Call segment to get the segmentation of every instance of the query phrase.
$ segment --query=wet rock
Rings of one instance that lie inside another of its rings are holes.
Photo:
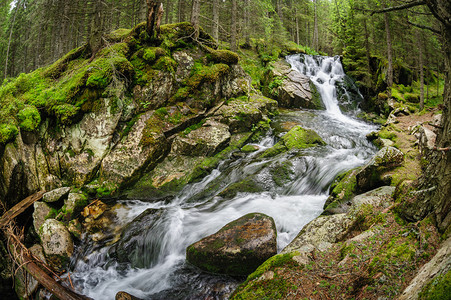
[[[62,188],[55,189],[51,191],[44,194],[42,200],[45,202],[51,203],[52,202],[56,202],[63,199],[67,197],[69,193],[71,188],[69,187],[60,187]]]
[[[38,281],[26,272],[22,266],[15,272],[15,284],[14,288],[16,292],[20,299],[28,299],[37,289],[39,285]],[[28,249],[31,253],[45,263],[46,262],[43,251],[42,247],[39,245],[35,245]]]
[[[46,258],[50,265],[57,270],[61,271],[65,269],[74,250],[74,245],[70,233],[62,223],[54,219],[47,219],[41,227],[39,231],[39,234],[45,255]]]
[[[156,226],[158,226],[158,222],[162,217],[164,213],[164,210],[154,209],[147,209],[126,226],[123,230],[119,242],[114,245],[109,251],[109,255],[121,262],[129,262],[132,267],[141,268],[151,267],[160,252],[162,238],[158,235],[155,236]],[[162,231],[160,234],[164,234]]]
[[[279,61],[274,64],[274,68],[267,74],[265,82],[267,86],[265,96],[276,98],[279,103],[279,107],[296,108],[302,107],[304,108],[323,109],[325,108],[314,85],[307,76],[291,69],[291,67],[286,61]],[[275,81],[280,81],[280,85],[275,88],[269,88],[270,85],[274,86]]]
[[[88,217],[95,219],[99,218],[105,211],[108,207],[106,204],[99,200],[97,200],[88,206],[84,207],[83,212],[81,213],[83,217],[87,218]]]
[[[245,153],[249,153],[257,151],[261,148],[260,147],[256,145],[251,145],[250,144],[243,146],[241,149],[241,151]]]
[[[82,228],[81,224],[78,219],[70,220],[67,228],[68,230],[75,238],[80,239],[81,237],[82,232]]]
[[[376,153],[374,157],[356,174],[356,180],[357,190],[360,192],[364,192],[381,185],[384,183],[381,177],[383,172],[394,168],[401,165],[404,160],[404,154],[399,150],[393,147],[384,147]]]
[[[38,201],[34,203],[33,222],[35,232],[39,232],[39,230],[42,225],[45,221],[51,214],[52,209],[47,203],[40,201]]]
[[[171,151],[176,154],[191,156],[211,156],[223,149],[228,143],[231,137],[228,126],[224,124],[210,120],[209,120],[201,126],[201,127],[192,131],[184,137],[182,135],[178,135],[173,142]]]
[[[277,253],[276,230],[274,220],[270,217],[266,215],[258,213],[251,213],[240,218],[226,225],[217,232],[187,247],[186,253],[188,262],[200,268],[210,272],[232,275],[247,275],[254,271],[259,265],[269,258]]]
[[[294,150],[299,150],[320,145],[324,145],[326,144],[316,132],[310,129],[305,129],[300,126],[295,126],[281,138],[279,142],[275,145],[261,154],[261,157],[272,157],[283,152]]]

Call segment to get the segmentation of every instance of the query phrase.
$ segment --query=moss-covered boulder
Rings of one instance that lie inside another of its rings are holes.
[[[147,122],[154,112],[149,112],[141,115],[131,128],[129,134],[120,141],[116,146],[102,161],[100,169],[100,176],[101,180],[113,183],[119,186],[135,180],[139,177],[141,171],[147,166],[156,164],[166,152],[169,146],[164,135],[159,128],[155,128]]]
[[[357,190],[360,192],[364,192],[376,187],[384,184],[384,181],[382,177],[383,172],[394,168],[401,165],[404,160],[404,154],[399,150],[393,147],[384,147],[376,153],[370,161],[356,174],[356,178]]]
[[[292,108],[301,108],[324,109],[324,105],[317,90],[315,85],[311,82],[308,76],[302,74],[295,70],[292,70],[290,65],[285,60],[274,63],[273,68],[266,74],[264,82],[264,94],[269,97],[276,99],[281,107]]]
[[[277,234],[274,221],[271,217],[260,213],[250,213],[226,225],[216,233],[205,238],[187,247],[186,254],[188,262],[208,272],[232,275],[247,275],[251,273],[261,264],[269,258],[277,253]]]
[[[324,210],[323,215],[333,214],[338,213],[343,213],[342,204],[349,202],[356,193],[356,175],[360,169],[359,168],[344,172],[336,176],[330,188],[330,193],[324,205]]]
[[[262,153],[260,157],[272,157],[279,154],[283,152],[294,150],[299,150],[326,144],[316,132],[310,129],[305,129],[300,126],[294,126],[291,130],[284,135],[275,145]]]
[[[44,252],[46,258],[50,266],[60,271],[64,270],[67,266],[74,251],[74,245],[70,234],[66,227],[60,222],[54,219],[47,219],[44,223],[39,230],[39,235]]]
[[[172,151],[176,154],[191,156],[211,156],[217,153],[225,147],[229,141],[231,136],[229,132],[229,127],[224,124],[210,120],[208,120],[199,128],[191,131],[185,136],[181,134],[177,136],[172,144]]]

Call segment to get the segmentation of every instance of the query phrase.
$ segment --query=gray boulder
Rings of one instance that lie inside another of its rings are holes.
[[[60,187],[62,188],[58,188],[46,193],[43,196],[43,201],[46,202],[50,203],[52,202],[56,202],[63,199],[67,197],[69,193],[71,188],[69,187]]]
[[[231,137],[228,126],[224,124],[210,120],[209,120],[199,128],[190,132],[185,137],[182,135],[178,135],[175,139],[172,145],[172,152],[183,155],[192,156],[211,156],[223,149],[228,143]]]
[[[66,227],[60,222],[54,219],[47,219],[41,227],[40,226],[39,234],[44,251],[45,256],[50,265],[57,270],[61,271],[65,269],[74,250],[73,242],[70,234]]]
[[[259,213],[250,213],[226,225],[217,232],[187,247],[186,254],[188,262],[204,270],[214,273],[218,273],[232,275],[247,275],[253,272],[262,263],[277,253],[277,243],[276,239],[277,235],[274,220],[269,216]]]
[[[304,75],[295,70],[292,70],[290,65],[283,60],[275,63],[272,70],[267,74],[266,83],[268,86],[266,96],[276,98],[281,107],[295,108],[304,107],[302,108],[324,109],[324,105],[321,100],[315,86],[306,75]],[[273,83],[275,82],[280,82],[280,85]]]
[[[36,232],[39,232],[39,230],[42,225],[45,221],[50,215],[52,209],[47,203],[40,201],[38,201],[34,203],[33,221],[34,228]]]

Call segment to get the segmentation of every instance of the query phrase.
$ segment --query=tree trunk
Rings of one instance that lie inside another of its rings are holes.
[[[160,29],[161,19],[164,13],[163,6],[162,2],[160,1],[147,0],[147,17],[146,30],[148,35],[150,39],[154,38],[154,34],[158,39],[160,36]]]
[[[423,58],[423,46],[421,38],[421,32],[417,28],[416,33],[417,44],[419,51],[419,58],[418,58],[420,78],[420,110],[424,110],[424,72],[423,67],[424,69]]]
[[[300,44],[299,29],[299,18],[297,8],[295,10],[295,21],[296,25],[295,34],[295,38],[296,44]]]
[[[232,0],[232,6],[231,29],[231,38],[230,47],[232,51],[237,51],[237,0]]]
[[[433,14],[441,22],[441,33],[442,47],[444,56],[445,74],[445,88],[443,96],[444,107],[440,127],[437,134],[436,141],[436,149],[429,152],[426,159],[429,163],[426,167],[422,176],[419,187],[422,192],[415,197],[411,203],[406,204],[406,208],[410,209],[411,214],[406,214],[412,219],[417,220],[425,217],[430,214],[440,231],[450,233],[451,228],[451,152],[449,149],[451,146],[451,68],[451,2],[446,0],[424,0]]]
[[[193,25],[194,29],[194,38],[196,41],[199,37],[199,25],[200,7],[200,0],[193,0],[192,4],[191,19],[191,24]]]
[[[213,0],[212,15],[213,15],[212,34],[213,38],[217,41],[219,41],[219,0]]]
[[[319,33],[318,26],[317,7],[317,0],[314,0],[314,24],[313,41],[313,48],[318,51],[319,37],[318,38]]]
[[[384,13],[385,29],[386,33],[387,45],[387,59],[388,63],[387,74],[387,80],[386,80],[388,88],[388,95],[391,96],[391,88],[393,84],[393,70],[392,49],[391,33],[390,29],[389,18],[388,13]],[[383,8],[385,8],[385,5],[383,5]]]
[[[8,64],[10,50],[12,38],[12,35],[14,27],[16,16],[19,9],[19,7],[21,3],[21,1],[17,1],[14,13],[9,36],[7,49],[5,61],[4,77],[5,79],[7,78]]]

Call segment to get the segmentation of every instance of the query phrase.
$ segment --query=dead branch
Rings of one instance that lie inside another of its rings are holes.
[[[440,34],[440,31],[428,26],[418,24],[408,21],[407,22],[407,23],[415,27],[422,29],[428,30],[436,34]]]
[[[420,0],[421,1],[416,1],[410,2],[406,4],[385,8],[378,10],[373,10],[370,15],[372,16],[373,15],[377,13],[384,13],[394,11],[401,10],[413,7],[422,5],[426,5],[426,3],[424,1]]]
[[[17,216],[23,212],[30,206],[35,202],[41,199],[42,199],[43,195],[44,195],[45,191],[41,191],[39,192],[34,194],[21,201],[21,202],[17,204],[5,213],[3,215],[0,220],[0,229],[4,227],[6,225]]]

